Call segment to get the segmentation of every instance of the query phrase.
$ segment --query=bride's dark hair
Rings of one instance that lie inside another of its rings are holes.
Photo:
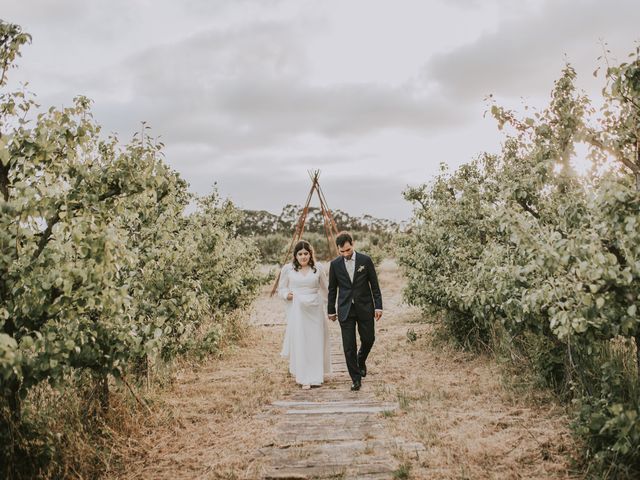
[[[294,248],[293,255],[293,265],[295,270],[298,271],[301,266],[297,259],[297,253],[301,250],[307,250],[310,254],[309,262],[308,264],[312,269],[315,274],[316,270],[314,256],[314,252],[312,247],[309,242],[303,240],[299,240],[296,244]]]

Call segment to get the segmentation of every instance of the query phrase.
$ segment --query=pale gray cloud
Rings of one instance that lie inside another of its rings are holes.
[[[484,34],[475,42],[461,46],[449,52],[434,55],[424,68],[425,79],[436,82],[447,96],[477,101],[490,93],[514,97],[547,94],[566,61],[577,67],[585,78],[595,69],[597,58],[602,52],[601,41],[607,41],[623,54],[632,50],[634,40],[640,39],[640,7],[636,0],[613,0],[606,2],[598,0],[586,0],[579,2],[547,0],[539,3],[538,7],[529,14],[504,23],[494,32]]]
[[[375,215],[381,218],[409,218],[412,206],[406,203],[400,194],[408,186],[403,182],[396,179],[381,178],[364,172],[357,177],[348,179],[333,175],[321,175],[320,182],[328,203],[329,208],[342,210],[354,215],[371,214],[370,201],[377,198]],[[308,176],[272,175],[267,185],[264,181],[264,173],[255,170],[254,172],[229,172],[216,175],[217,186],[219,191],[223,196],[231,198],[236,204],[243,208],[258,210],[264,209],[278,214],[285,204],[303,205],[306,199],[311,185]],[[311,205],[319,206],[318,197],[314,194]],[[234,193],[238,191],[247,191],[240,200]],[[283,194],[287,201],[282,203]],[[362,200],[368,198],[368,202]]]
[[[104,111],[108,122],[108,116],[117,115],[117,110],[138,112],[138,116],[148,120],[169,139],[176,142],[195,142],[203,139],[223,149],[255,148],[280,142],[303,133],[314,133],[331,137],[360,135],[386,128],[401,128],[414,129],[427,134],[465,121],[464,109],[441,98],[430,96],[415,85],[392,86],[372,83],[321,86],[310,84],[306,72],[306,57],[297,40],[301,34],[297,27],[279,23],[257,23],[241,30],[204,32],[171,45],[154,47],[144,51],[107,70],[83,79],[68,79],[94,98],[112,97],[119,91],[124,97],[110,102],[101,101],[98,111]]]
[[[411,129],[430,136],[442,129],[466,122],[465,108],[440,97],[433,97],[419,84],[389,85],[372,83],[362,84],[312,85],[307,75],[307,59],[298,38],[302,36],[299,25],[259,22],[237,30],[200,32],[173,44],[156,46],[138,52],[115,65],[110,65],[88,75],[59,77],[59,85],[84,93],[96,100],[96,114],[109,130],[136,131],[140,120],[145,120],[170,143],[206,143],[220,152],[254,149],[280,144],[303,134],[314,134],[332,138],[367,135],[383,129]],[[57,94],[50,97],[60,100]]]
[[[69,105],[74,95],[85,94],[94,100],[94,116],[107,132],[117,132],[124,141],[146,121],[166,145],[166,161],[179,171],[198,193],[207,193],[215,182],[240,206],[279,211],[284,204],[302,202],[309,188],[306,170],[320,167],[326,195],[332,207],[394,218],[407,218],[411,207],[401,197],[406,181],[415,184],[430,180],[441,161],[456,166],[485,150],[499,149],[500,135],[491,120],[482,118],[484,94],[493,93],[503,97],[547,96],[566,58],[577,66],[582,77],[589,75],[600,52],[599,37],[627,52],[632,49],[639,22],[637,0],[518,0],[404,0],[400,2],[371,2],[367,0],[182,0],[92,0],[24,0],[13,2],[0,0],[3,19],[19,23],[35,38],[32,45],[25,47],[19,70],[11,73],[12,82],[28,80],[43,107]]]

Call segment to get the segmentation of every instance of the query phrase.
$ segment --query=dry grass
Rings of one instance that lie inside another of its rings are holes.
[[[370,369],[382,377],[377,393],[383,400],[397,400],[401,408],[397,415],[387,418],[386,425],[392,429],[394,436],[423,443],[428,451],[419,459],[399,458],[402,464],[411,463],[409,478],[462,479],[578,478],[571,473],[570,456],[575,449],[564,410],[548,393],[531,390],[527,398],[507,387],[508,383],[503,381],[501,372],[492,359],[468,354],[434,341],[431,326],[419,322],[420,312],[402,304],[398,295],[403,281],[394,265],[389,263],[382,265],[380,275],[386,299],[384,325],[379,325]],[[407,332],[411,328],[416,334],[415,342],[408,341]]]
[[[16,478],[72,478],[76,479],[97,478],[104,472],[123,469],[124,451],[129,451],[128,439],[143,435],[146,409],[138,403],[125,388],[118,388],[110,381],[109,407],[103,413],[98,396],[97,384],[90,374],[86,373],[72,377],[64,388],[57,391],[44,382],[31,389],[23,404],[23,422],[15,428],[18,433],[15,445],[23,458],[16,458]]]
[[[278,356],[283,330],[281,325],[267,328],[249,328],[241,344],[227,348],[220,359],[212,358],[201,365],[184,363],[177,371],[173,385],[160,393],[152,417],[147,420],[146,431],[140,430],[130,439],[125,471],[108,472],[107,477],[126,479],[171,478],[251,479],[260,478],[265,459],[259,454],[259,448],[274,443],[273,419],[264,407],[282,396],[285,390],[291,387],[285,362]]]
[[[560,406],[545,392],[536,392],[525,398],[502,381],[500,370],[491,359],[467,354],[442,345],[434,346],[431,327],[419,322],[420,312],[401,303],[401,290],[404,282],[393,262],[385,261],[379,269],[385,303],[385,315],[377,329],[377,339],[368,364],[370,372],[366,382],[382,400],[398,401],[401,408],[391,414],[382,413],[380,417],[391,436],[425,444],[427,452],[411,456],[398,447],[396,454],[400,467],[394,478],[466,479],[573,478],[570,466],[570,455],[575,449],[567,426],[568,420]],[[282,306],[278,300],[268,298],[269,285],[254,306],[252,321],[261,326],[248,330],[244,343],[225,352],[221,359],[212,360],[200,366],[182,365],[171,388],[159,393],[153,415],[130,431],[125,458],[126,472],[108,476],[125,479],[158,478],[207,478],[230,479],[260,478],[267,460],[260,453],[261,447],[276,443],[274,412],[265,406],[296,388],[287,371],[286,361],[278,357],[283,331]],[[415,332],[415,342],[406,340],[409,328]]]

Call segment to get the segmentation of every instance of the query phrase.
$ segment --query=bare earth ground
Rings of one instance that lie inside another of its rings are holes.
[[[387,260],[378,268],[386,311],[377,328],[377,338],[368,363],[369,373],[357,395],[349,391],[350,382],[346,373],[338,371],[325,386],[302,393],[289,376],[286,360],[278,356],[284,331],[282,305],[278,299],[269,297],[270,287],[266,287],[254,306],[250,321],[257,326],[250,329],[244,343],[199,366],[183,365],[170,388],[160,393],[154,413],[134,437],[128,440],[127,469],[117,477],[122,479],[173,478],[249,479],[268,477],[273,470],[274,454],[283,443],[298,438],[285,430],[288,421],[297,415],[286,417],[286,409],[301,401],[299,408],[315,408],[313,401],[332,401],[332,405],[343,406],[355,401],[367,406],[395,404],[400,407],[377,413],[371,426],[384,438],[401,439],[409,444],[422,444],[427,450],[415,452],[398,449],[381,453],[388,443],[380,442],[366,446],[363,454],[386,454],[398,469],[387,478],[446,479],[543,479],[576,478],[570,471],[570,455],[574,448],[563,409],[549,397],[537,392],[534,398],[524,398],[505,385],[499,369],[491,359],[474,356],[444,346],[434,346],[431,326],[419,322],[421,313],[401,302],[401,290],[404,282],[395,263]],[[417,339],[411,343],[406,339],[409,328],[416,333]],[[331,327],[333,338],[340,330],[334,323]],[[350,418],[348,413],[338,413],[333,417]],[[365,438],[374,438],[373,432]]]

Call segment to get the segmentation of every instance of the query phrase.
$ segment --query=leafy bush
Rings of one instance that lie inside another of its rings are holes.
[[[432,183],[407,190],[404,196],[416,206],[411,233],[398,239],[399,258],[409,280],[405,298],[429,313],[438,311],[452,337],[467,347],[488,349],[509,348],[536,372],[536,377],[565,396],[573,392],[578,406],[576,432],[586,441],[585,457],[598,476],[604,472],[632,476],[638,473],[640,437],[636,436],[637,396],[632,399],[627,392],[637,381],[637,348],[621,351],[626,362],[613,362],[610,343],[621,337],[638,344],[640,291],[640,70],[639,50],[631,63],[608,68],[603,115],[593,119],[589,99],[574,88],[575,71],[568,65],[555,85],[548,108],[522,120],[512,112],[494,105],[491,109],[501,128],[508,125],[512,132],[499,155],[484,154],[450,174],[445,167]],[[571,163],[578,144],[587,144],[595,167],[587,177],[576,176]]]
[[[356,249],[372,257],[374,263],[379,264],[383,259],[392,255],[392,234],[382,233],[373,233],[353,231],[354,241],[356,245]],[[282,263],[292,241],[293,232],[289,235],[279,234],[257,235],[247,237],[254,241],[260,254],[263,263]],[[322,261],[332,260],[336,255],[334,246],[329,244],[324,234],[309,232],[304,232],[303,239],[309,241],[314,249],[316,258]]]
[[[269,234],[267,235],[257,235],[252,237],[254,240],[260,253],[260,258],[262,262],[269,264],[276,264],[281,263],[291,242],[291,238],[283,234]]]
[[[623,338],[617,338],[610,342],[604,342],[584,360],[589,363],[586,371],[592,377],[592,383],[582,386],[581,391],[574,401],[576,414],[573,425],[577,433],[587,440],[586,458],[591,461],[593,473],[607,472],[611,478],[622,477],[634,478],[640,470],[640,387],[635,366],[630,361],[634,356],[629,354],[636,348]]]
[[[115,137],[101,138],[100,127],[92,119],[89,100],[78,96],[71,107],[40,111],[28,92],[4,92],[0,98],[0,314],[0,475],[7,479],[61,474],[46,463],[60,457],[49,452],[52,442],[43,418],[31,409],[30,393],[50,387],[59,392],[74,390],[80,377],[92,383],[91,396],[98,399],[102,412],[109,412],[109,378],[124,379],[129,375],[144,375],[155,365],[193,349],[214,351],[220,337],[237,334],[240,330],[233,322],[226,325],[225,316],[248,305],[255,297],[262,280],[256,270],[257,248],[252,241],[236,236],[241,215],[230,202],[221,203],[215,193],[199,201],[199,210],[186,217],[183,212],[191,199],[186,182],[163,162],[162,145],[151,140],[146,127],[125,146]],[[22,45],[31,39],[18,27],[0,21],[0,87],[6,86],[6,74]],[[194,334],[204,328],[209,332],[202,338],[203,346],[193,342]]]

